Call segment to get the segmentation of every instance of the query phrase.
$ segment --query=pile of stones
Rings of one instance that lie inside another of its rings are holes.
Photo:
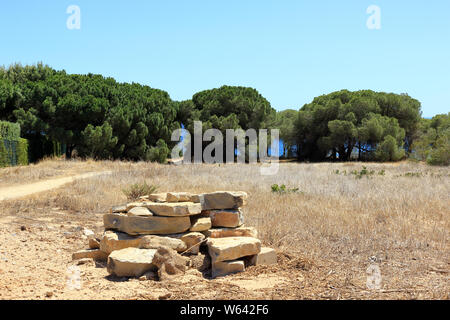
[[[71,257],[75,260],[88,258],[107,261],[107,269],[110,274],[121,277],[138,277],[156,280],[163,280],[169,277],[183,274],[190,268],[196,269],[205,275],[214,278],[244,271],[246,266],[278,263],[274,249],[262,247],[255,228],[245,226],[242,208],[245,204],[247,197],[245,192],[220,191],[211,193],[193,194],[182,192],[153,194],[142,197],[138,201],[119,206],[112,207],[109,214],[104,215],[104,234],[99,238],[90,237],[89,242],[89,249],[76,252]]]

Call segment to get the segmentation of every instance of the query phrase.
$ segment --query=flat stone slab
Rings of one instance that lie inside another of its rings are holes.
[[[249,259],[249,265],[255,266],[258,265],[266,265],[277,264],[277,255],[274,249],[266,247],[262,247],[260,253],[256,255],[255,255]]]
[[[192,195],[191,193],[183,192],[168,192],[167,195],[167,202],[191,202]]]
[[[148,195],[146,199],[144,199],[150,201],[155,202],[166,202],[167,200],[167,193],[156,193],[154,194]]]
[[[197,216],[192,218],[191,217],[191,221],[192,225],[190,229],[190,231],[195,232],[200,232],[209,230],[212,226],[212,222],[210,217],[205,217]]]
[[[118,214],[107,214],[103,216],[105,230],[106,229],[114,230],[124,232],[130,235],[156,235],[178,233],[182,233],[190,229],[191,225],[189,216],[179,217],[163,217],[159,216],[139,217],[129,216]]]
[[[131,209],[130,209],[127,214],[129,216],[142,216],[144,217],[153,216],[153,214],[150,210],[145,207],[135,207]]]
[[[123,213],[127,212],[127,206],[125,205],[122,205],[118,206],[114,206],[110,209],[110,213]]]
[[[202,211],[200,203],[187,202],[165,203],[158,203],[146,202],[144,206],[156,215],[160,216],[175,217],[181,217],[186,216],[199,215]]]
[[[72,260],[77,260],[81,259],[90,258],[94,260],[101,260],[99,261],[105,260],[109,257],[108,256],[107,254],[98,249],[90,249],[88,250],[81,250],[76,252],[72,254]]]
[[[211,238],[207,239],[208,251],[211,257],[213,263],[223,261],[235,260],[242,257],[251,256],[260,253],[261,249],[261,243],[259,239],[248,237],[228,237],[226,238]]]
[[[211,219],[212,227],[224,227],[233,228],[241,226],[244,222],[242,210],[238,209],[236,210],[206,210],[201,214],[208,215]]]
[[[243,261],[237,260],[235,261],[224,261],[212,263],[212,278],[222,277],[225,276],[236,273],[245,271],[245,265]]]
[[[102,238],[100,242],[100,250],[108,254],[112,253],[111,252],[131,247],[138,248],[141,240],[145,236],[131,236],[125,233],[116,231],[109,230],[104,233]]]
[[[223,209],[236,209],[244,206],[247,198],[247,193],[239,191],[240,192],[226,191],[221,191],[217,192],[200,194],[199,199],[203,210]]]
[[[208,230],[202,233],[206,236],[210,238],[215,238],[236,237],[251,237],[256,238],[258,237],[258,233],[256,229],[252,227],[240,227],[236,228],[213,228]]]
[[[155,264],[153,263],[154,257],[157,251],[156,249],[146,249],[130,248],[126,248],[121,250],[115,251],[110,254],[108,258],[107,269],[108,273],[115,275],[119,277],[139,277],[145,273],[149,271],[155,271],[157,268]]]
[[[185,242],[181,239],[151,235],[146,236],[142,237],[139,244],[139,248],[144,249],[157,249],[160,247],[167,247],[172,249],[178,252],[183,252],[188,248]]]

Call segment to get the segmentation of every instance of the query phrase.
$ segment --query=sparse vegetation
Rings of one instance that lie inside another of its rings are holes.
[[[135,183],[126,188],[123,189],[123,193],[126,195],[128,200],[136,200],[140,197],[154,193],[158,190],[158,186],[146,184],[148,183],[144,181],[144,182],[139,183]]]

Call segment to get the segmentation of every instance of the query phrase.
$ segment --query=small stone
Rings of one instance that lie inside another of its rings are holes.
[[[147,235],[149,236],[144,236],[141,240],[139,244],[139,248],[144,249],[157,249],[160,247],[168,247],[178,252],[183,252],[188,248],[187,245],[183,239],[178,239],[174,238],[157,236],[153,235]]]
[[[77,260],[76,264],[79,265],[94,265],[94,260],[91,258],[83,258],[78,260]]]
[[[237,210],[210,210],[203,213],[205,214],[209,214],[213,227],[224,227],[233,228],[241,226],[244,223],[243,218],[243,212],[239,209]]]
[[[199,199],[202,206],[202,210],[225,209],[236,209],[240,207],[244,206],[247,198],[247,193],[243,192],[219,191],[220,192],[207,193],[199,195]]]
[[[47,298],[51,298],[53,296],[53,292],[49,291],[47,293],[46,291],[46,296]]]
[[[123,213],[127,212],[127,208],[126,205],[123,205],[119,206],[114,206],[110,209],[110,213]]]
[[[155,193],[157,194],[152,194],[148,196],[148,200],[152,202],[166,202],[167,194],[168,193]]]
[[[184,192],[180,192],[174,193],[171,192],[167,193],[167,202],[175,203],[176,202],[190,202],[191,200],[192,195],[190,193]]]
[[[245,265],[243,261],[238,260],[236,261],[226,261],[216,262],[212,264],[212,278],[222,277],[225,276],[236,273],[245,271]]]
[[[212,222],[210,217],[194,216],[196,217],[192,217],[191,220],[192,225],[190,229],[190,231],[196,232],[200,232],[209,230],[212,226]]]
[[[148,249],[126,248],[127,249],[118,250],[111,253],[108,258],[107,269],[108,273],[115,275],[119,277],[139,277],[145,273],[149,271],[156,270],[156,266],[153,262],[157,250],[153,249]]]
[[[239,227],[237,228],[212,228],[205,232],[203,232],[207,237],[212,238],[238,237],[251,237],[256,238],[258,237],[258,233],[256,229],[252,227]]]
[[[86,228],[83,228],[82,231],[84,236],[89,237],[87,238],[92,237],[96,234],[91,230]]]
[[[206,236],[201,233],[196,232],[192,232],[186,234],[181,237],[181,240],[186,244],[188,251],[185,253],[189,253],[197,255],[199,252],[200,246],[203,241],[204,241],[205,237]]]
[[[159,296],[158,299],[161,300],[165,300],[169,299],[172,295],[173,294],[169,292],[169,293],[164,294]]]
[[[22,231],[27,231],[28,230],[26,226],[21,226],[20,229]]]
[[[153,213],[148,209],[144,207],[135,207],[129,210],[127,214],[129,216],[140,216],[144,217],[149,216],[153,216]]]
[[[248,263],[252,266],[262,265],[266,265],[277,264],[277,255],[274,249],[266,247],[262,247],[260,253],[251,257],[250,258]]]
[[[211,257],[213,263],[221,261],[228,261],[237,259],[243,257],[255,255],[261,252],[261,241],[255,238],[245,237],[228,237],[226,238],[209,238],[207,242],[208,248],[209,253]]]
[[[81,250],[76,252],[72,254],[72,260],[77,260],[85,258],[91,258],[94,260],[105,261],[108,257],[108,256],[105,252],[101,251],[98,249],[90,249],[88,250]]]
[[[90,249],[99,249],[100,247],[100,241],[96,238],[90,238],[89,240],[89,244],[88,244]]]

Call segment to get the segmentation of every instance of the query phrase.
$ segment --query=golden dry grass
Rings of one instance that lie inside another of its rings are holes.
[[[38,170],[52,170],[60,165],[67,166],[66,171],[107,169],[114,171],[111,175],[76,181],[60,189],[15,201],[6,201],[0,204],[2,214],[24,214],[30,216],[51,216],[51,207],[67,212],[66,220],[93,221],[113,205],[127,202],[122,189],[134,183],[145,182],[159,186],[159,192],[172,191],[205,192],[221,190],[242,190],[249,194],[248,203],[244,210],[247,225],[256,227],[264,244],[282,251],[298,255],[313,263],[332,286],[348,292],[350,297],[361,297],[357,293],[365,290],[365,274],[370,258],[374,256],[382,267],[383,287],[388,292],[409,292],[407,297],[447,298],[450,288],[448,274],[450,261],[449,248],[450,214],[450,169],[445,167],[432,167],[419,163],[405,162],[393,164],[367,163],[313,164],[281,163],[278,174],[271,176],[260,175],[260,165],[191,165],[173,166],[144,163],[109,162],[63,163],[49,161]],[[288,187],[299,188],[299,193],[279,194],[271,192],[271,184],[284,184]],[[360,171],[364,166],[376,173],[368,177],[356,178],[350,171]],[[32,168],[16,168],[18,176],[27,176]],[[384,170],[384,175],[377,174]]]

